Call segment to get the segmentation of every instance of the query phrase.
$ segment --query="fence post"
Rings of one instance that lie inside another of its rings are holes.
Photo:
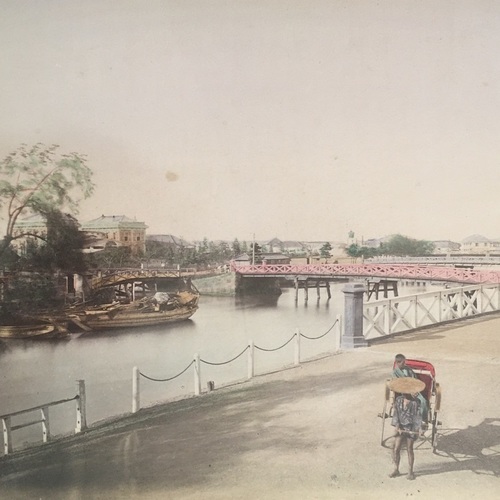
[[[132,388],[133,392],[132,411],[133,413],[137,412],[140,408],[140,372],[137,366],[133,366],[133,384]]]
[[[294,358],[294,364],[299,366],[300,362],[300,331],[296,328],[295,335],[295,339]]]
[[[201,384],[200,363],[200,358],[199,354],[196,353],[194,356],[194,387],[195,395],[200,395],[201,393]]]
[[[413,311],[413,318],[412,327],[416,329],[418,322],[418,298],[416,295],[412,298],[408,300],[410,300],[410,305],[408,311],[410,311],[410,307],[412,307]]]
[[[250,340],[249,342],[248,357],[247,376],[248,380],[254,377],[254,344],[253,340]]]
[[[391,310],[390,305],[391,303],[389,299],[386,304],[382,307],[384,307],[384,333],[387,335],[391,333]]]
[[[13,451],[11,436],[11,417],[5,417],[7,418],[2,418],[3,437],[4,445],[4,455],[7,455]]]
[[[46,443],[50,438],[50,433],[49,412],[49,407],[45,407],[41,409],[42,429],[42,434],[43,442]]]
[[[338,328],[337,332],[339,333],[334,336],[334,341],[335,351],[339,351],[340,350],[341,338],[343,332],[342,330],[343,326],[342,321],[342,317],[341,313],[336,315],[336,320],[338,323]]]
[[[75,433],[78,433],[87,428],[86,415],[86,403],[85,380],[77,380],[77,384],[78,394],[76,400],[76,406],[77,413]]]

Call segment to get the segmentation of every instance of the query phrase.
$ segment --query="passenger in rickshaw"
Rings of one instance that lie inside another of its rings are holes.
[[[414,442],[419,436],[421,431],[421,414],[419,406],[419,400],[411,394],[407,393],[402,393],[395,398],[394,407],[394,411],[392,421],[392,425],[396,427],[396,432],[394,446],[392,456],[394,468],[389,477],[393,478],[400,475],[399,467],[402,444],[406,441],[408,457],[409,472],[406,479],[411,480],[415,479],[414,470],[414,452],[413,448]],[[394,386],[394,390],[399,392],[398,388]],[[399,390],[408,390],[408,387],[406,387]]]
[[[407,377],[418,378],[414,371],[406,365],[406,357],[402,354],[398,354],[395,356],[395,360],[393,372],[393,377],[398,378],[403,377]],[[420,392],[413,395],[418,399],[421,416],[422,425],[426,428],[428,420],[428,402],[424,395]]]

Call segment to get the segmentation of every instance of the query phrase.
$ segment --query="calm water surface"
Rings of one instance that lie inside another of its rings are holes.
[[[267,349],[277,348],[290,339],[296,330],[310,337],[317,337],[330,330],[338,315],[343,313],[343,284],[332,285],[332,298],[328,301],[324,288],[318,301],[315,289],[309,290],[309,302],[305,303],[302,289],[296,303],[294,289],[285,289],[280,297],[273,301],[250,297],[244,301],[229,297],[201,297],[200,307],[191,320],[167,326],[70,336],[69,340],[47,341],[5,341],[0,344],[0,414],[4,414],[76,395],[76,380],[85,379],[87,398],[87,420],[89,424],[102,419],[131,411],[132,399],[132,374],[134,365],[143,373],[154,378],[168,378],[178,374],[187,367],[197,352],[203,360],[219,363],[229,360],[241,352],[252,339],[257,346]],[[176,397],[194,394],[194,368],[190,367],[184,374],[170,382],[152,382],[141,377],[141,407],[147,406]],[[214,380],[216,387],[247,377],[247,357],[246,353],[233,362],[222,366],[201,365],[202,389],[206,388],[207,381]],[[257,375],[294,363],[294,346],[292,342],[276,352],[255,351],[255,371]],[[75,404],[71,402],[50,409],[51,433],[57,434],[73,431],[75,423]],[[307,359],[335,349],[335,328],[320,340],[301,339],[301,359]],[[40,425],[14,432],[14,447],[25,440],[41,439]],[[412,292],[407,286],[401,290],[400,295]],[[19,417],[13,425],[23,421]],[[426,290],[419,287],[419,293]],[[26,419],[33,420],[33,414]]]

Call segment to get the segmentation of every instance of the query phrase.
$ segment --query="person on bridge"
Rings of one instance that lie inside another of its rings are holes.
[[[393,378],[400,378],[405,377],[418,378],[414,371],[406,365],[406,357],[402,354],[396,354],[395,359],[393,373]],[[412,395],[418,399],[421,413],[422,424],[425,428],[427,426],[428,416],[428,403],[424,395],[418,392]]]
[[[396,431],[392,457],[394,468],[389,477],[393,478],[400,475],[399,466],[403,442],[406,442],[409,469],[407,479],[410,480],[415,480],[414,469],[414,453],[413,446],[416,439],[420,436],[422,423],[420,407],[418,398],[412,395],[422,390],[425,384],[420,380],[407,377],[405,378],[393,379],[390,383],[391,390],[400,394],[395,398],[392,421],[392,425],[396,427]]]

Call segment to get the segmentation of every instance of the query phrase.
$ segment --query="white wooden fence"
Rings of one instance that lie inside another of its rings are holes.
[[[484,314],[500,310],[500,285],[494,284],[487,285],[473,285],[457,288],[427,292],[415,295],[405,296],[365,303],[363,308],[364,326],[364,335],[367,340],[436,324]]]
[[[73,401],[76,401],[76,420],[75,433],[79,433],[86,429],[87,425],[86,420],[86,397],[85,384],[84,380],[77,380],[77,389],[78,393],[73,397],[60,400],[2,415],[0,415],[0,420],[2,424],[3,442],[3,454],[7,455],[13,452],[12,432],[26,427],[41,424],[42,438],[43,443],[47,443],[51,439],[49,413],[49,408],[58,405]],[[34,413],[40,411],[40,418],[28,422],[12,425],[12,419],[22,415]]]

